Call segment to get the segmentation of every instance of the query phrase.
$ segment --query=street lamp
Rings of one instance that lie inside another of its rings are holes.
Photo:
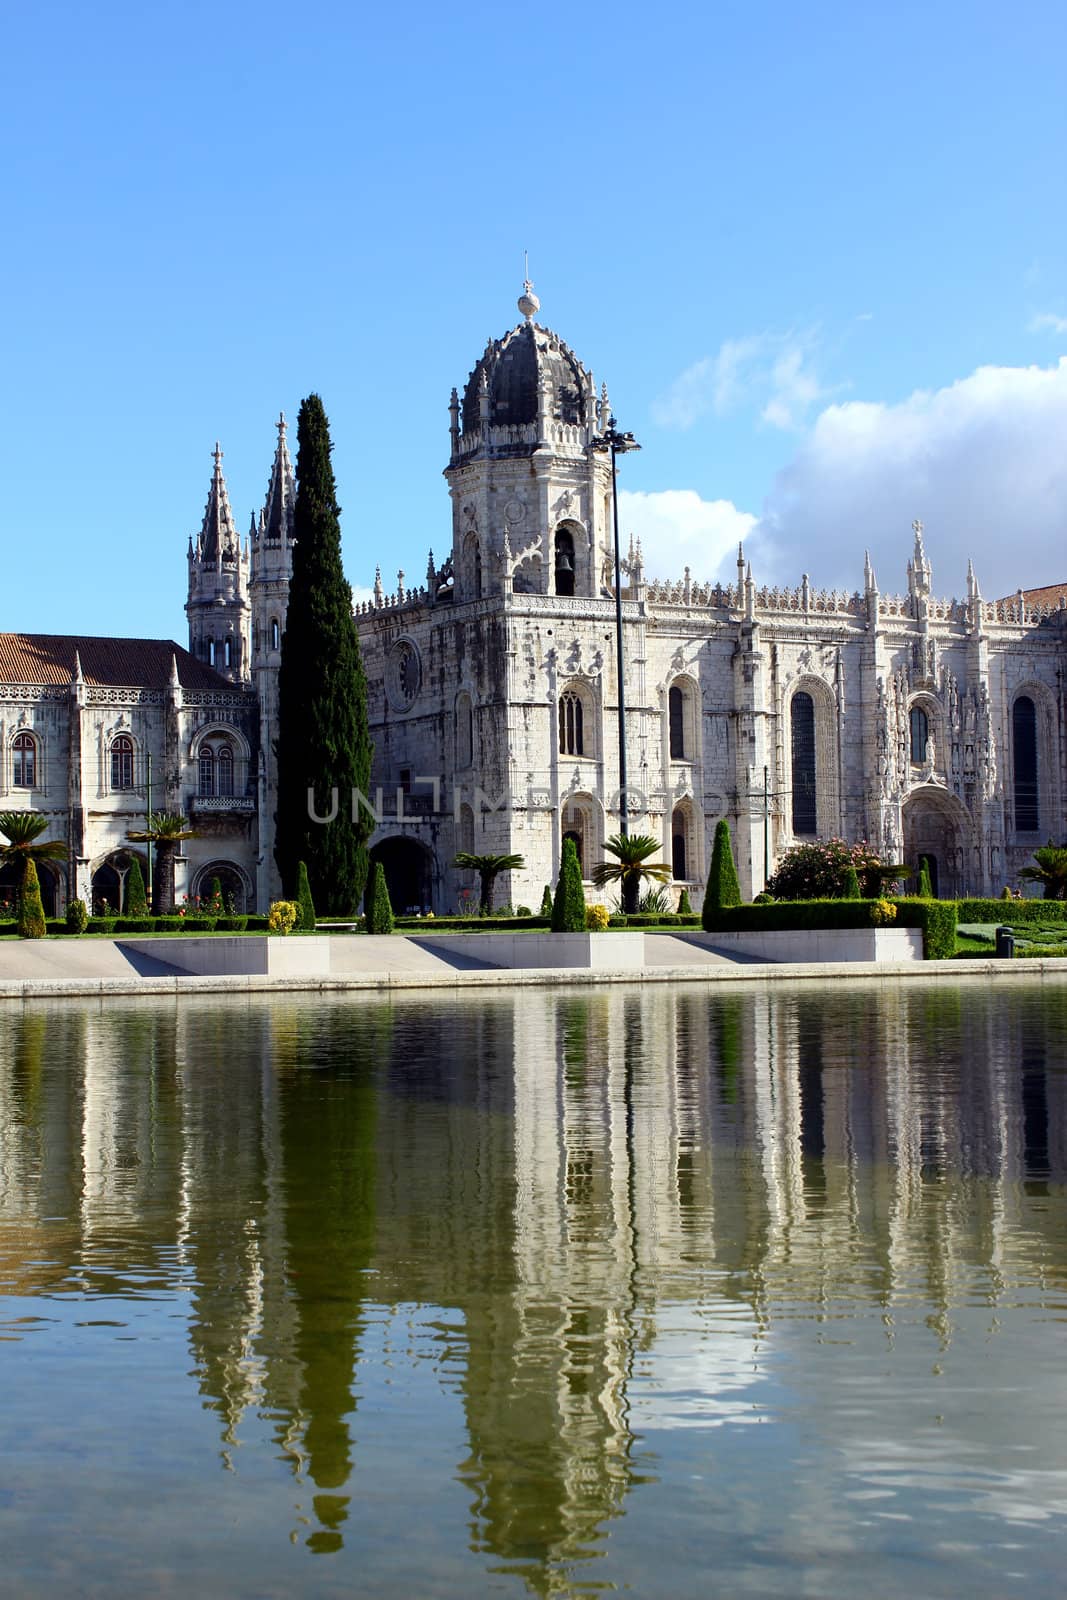
[[[591,448],[598,452],[610,451],[613,514],[615,594],[616,646],[618,691],[619,779],[621,834],[625,837],[629,835],[628,812],[628,784],[626,743],[621,568],[616,465],[617,455],[641,449],[631,432],[622,433],[617,428],[616,419],[611,415],[606,430],[592,441]]]

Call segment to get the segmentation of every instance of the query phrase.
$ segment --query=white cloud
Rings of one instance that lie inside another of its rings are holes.
[[[862,582],[863,550],[870,547],[881,589],[901,590],[912,545],[911,519],[923,519],[937,594],[963,591],[967,557],[972,555],[984,594],[989,597],[1067,579],[1064,533],[1067,518],[1067,356],[1053,367],[984,367],[944,389],[916,392],[897,405],[849,401],[824,408],[791,462],[776,476],[757,531],[763,537],[768,570],[754,573],[758,581],[796,582],[805,569],[817,584],[855,588]]]
[[[681,578],[685,565],[690,567],[694,581],[707,581],[719,576],[720,565],[728,573],[728,563],[735,558],[739,541],[749,540],[758,519],[727,500],[706,501],[693,489],[652,492],[619,491],[620,530],[624,546],[628,544],[630,533],[641,539],[646,573],[650,578]]]
[[[1060,316],[1053,313],[1040,313],[1032,317],[1028,325],[1028,331],[1033,333],[1050,332],[1060,336],[1067,335],[1067,317]]]
[[[661,426],[686,430],[710,411],[720,416],[747,403],[759,406],[762,420],[771,426],[790,430],[801,426],[813,405],[826,394],[811,365],[817,343],[815,331],[780,334],[768,332],[725,341],[715,356],[702,358],[683,371],[651,407],[653,419]]]

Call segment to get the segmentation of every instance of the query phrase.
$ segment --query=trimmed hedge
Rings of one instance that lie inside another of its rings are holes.
[[[215,932],[218,917],[201,915],[193,917],[187,917],[179,919],[183,931],[192,934]]]
[[[443,916],[429,918],[395,917],[395,929],[409,933],[425,933],[440,931],[486,932],[524,930],[550,930],[551,918],[542,916],[508,917],[494,915],[486,918],[473,917]]]
[[[796,901],[725,908],[715,914],[713,927],[706,930],[714,932],[792,931],[804,929],[897,928],[920,928],[923,934],[924,960],[950,959],[954,953],[957,921],[955,902],[948,901],[901,899],[891,901],[898,911],[894,921],[887,924],[877,920],[873,912],[877,902],[844,900]]]
[[[90,933],[105,934],[109,935],[113,933],[115,925],[115,919],[111,918],[91,917],[88,922],[86,931]]]
[[[174,916],[162,916],[157,919],[157,928],[159,932],[174,934],[181,933],[184,926],[185,919]]]
[[[151,917],[124,917],[116,919],[114,926],[114,931],[121,934],[140,933],[147,933],[156,932],[158,919]]]
[[[1067,902],[1033,899],[1008,901],[1001,899],[970,899],[956,902],[958,921],[962,923],[994,923],[1000,925],[1017,924],[1025,922],[1042,922],[1049,923],[1067,920]]]
[[[216,931],[242,933],[247,930],[249,919],[247,915],[228,915],[217,917],[216,922]]]

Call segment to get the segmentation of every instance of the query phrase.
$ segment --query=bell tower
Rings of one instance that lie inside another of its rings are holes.
[[[606,390],[598,397],[593,376],[556,334],[534,321],[541,305],[528,278],[517,304],[523,320],[499,340],[490,340],[460,394],[453,388],[450,404],[450,459],[445,471],[452,502],[452,553],[456,604],[503,594],[508,578],[516,592],[585,596],[599,596],[610,581],[611,521],[610,461],[592,447],[611,415]]]

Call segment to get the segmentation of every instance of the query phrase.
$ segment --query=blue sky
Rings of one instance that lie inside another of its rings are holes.
[[[1065,197],[1067,11],[1057,4],[807,5],[432,7],[418,2],[373,13],[333,3],[88,7],[46,2],[7,17],[2,101],[4,368],[1,629],[184,636],[185,548],[202,517],[217,436],[239,526],[264,499],[277,415],[318,389],[331,416],[349,578],[422,579],[427,549],[448,550],[447,401],[486,343],[514,323],[525,247],[546,322],[609,384],[616,413],[645,446],[625,464],[624,522],[643,534],[650,571],[715,576],[744,535],[758,581],[858,585],[869,545],[883,590],[901,587],[913,515],[924,518],[937,592],[961,592],[970,553],[986,596],[1067,578],[1067,212]]]

